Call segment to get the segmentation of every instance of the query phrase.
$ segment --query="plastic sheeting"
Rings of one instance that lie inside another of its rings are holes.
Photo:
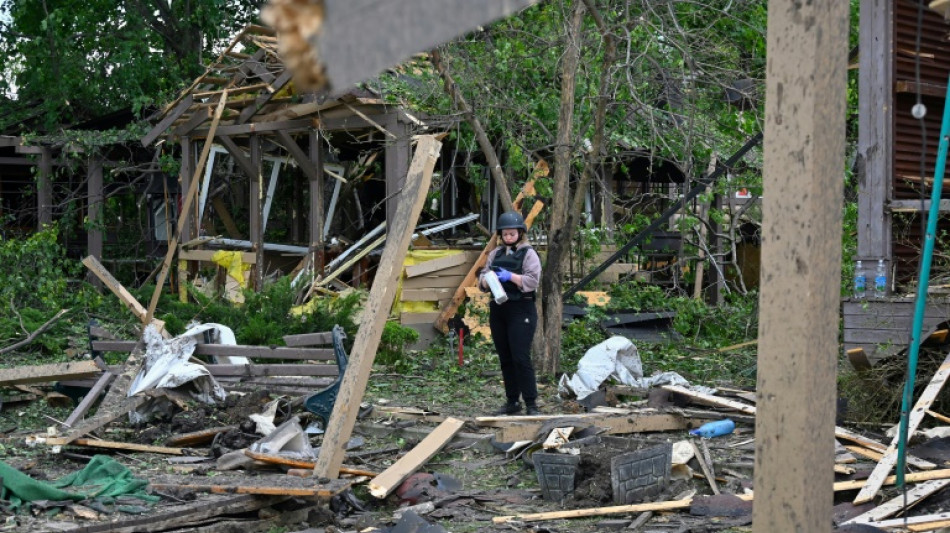
[[[189,362],[195,347],[206,331],[216,330],[223,339],[228,335],[233,339],[233,333],[229,328],[216,324],[204,324],[192,328],[176,338],[165,340],[154,326],[150,325],[146,327],[143,335],[146,347],[145,362],[142,369],[132,382],[128,395],[133,396],[147,390],[162,388],[173,389],[189,384],[191,396],[205,404],[212,404],[225,399],[226,393],[204,365]],[[150,410],[148,406],[131,415],[133,423],[143,421]]]
[[[578,363],[578,371],[572,376],[562,375],[559,385],[559,392],[563,397],[575,396],[580,400],[597,391],[606,380],[612,379],[624,385],[645,388],[668,384],[689,387],[690,383],[676,372],[661,372],[644,378],[642,364],[635,345],[626,337],[614,336],[590,348]]]

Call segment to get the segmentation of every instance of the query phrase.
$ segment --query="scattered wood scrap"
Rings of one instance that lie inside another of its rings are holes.
[[[99,375],[101,371],[94,361],[84,361],[15,367],[17,368],[0,369],[0,386],[6,386],[20,384],[51,382],[70,379],[82,379],[93,378]]]
[[[369,482],[370,493],[377,498],[384,498],[397,488],[399,484],[437,453],[460,431],[464,424],[460,419],[450,418],[443,422],[414,448],[386,470]]]

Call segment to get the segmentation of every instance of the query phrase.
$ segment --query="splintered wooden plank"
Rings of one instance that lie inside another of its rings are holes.
[[[397,199],[397,206],[372,288],[364,310],[364,319],[354,340],[349,367],[343,376],[335,405],[329,421],[314,473],[317,477],[337,478],[345,451],[345,445],[353,430],[360,404],[366,389],[381,336],[395,297],[396,286],[415,226],[431,182],[432,173],[442,144],[431,136],[421,136],[419,140],[407,175],[405,185]]]
[[[317,482],[312,478],[304,479],[283,475],[249,477],[243,474],[222,474],[209,479],[207,483],[192,483],[194,477],[184,479],[172,476],[154,476],[150,480],[152,488],[159,491],[177,491],[181,490],[222,494],[250,494],[274,496],[291,496],[315,498],[327,500],[349,488],[351,483],[345,480],[328,480],[323,483]]]
[[[407,266],[405,269],[407,278],[410,278],[426,274],[437,272],[441,270],[463,264],[468,261],[468,255],[462,252],[423,262],[415,265]]]
[[[950,356],[948,356],[938,369],[909,414],[908,419],[907,438],[910,439],[925,416],[927,410],[931,405],[950,376]],[[871,501],[880,489],[884,480],[898,461],[898,449],[900,441],[900,432],[894,438],[868,479],[867,483],[858,494],[853,503],[857,505]]]
[[[237,429],[237,426],[222,426],[184,434],[177,435],[169,439],[166,443],[169,446],[189,447],[208,443],[212,441],[217,434]]]
[[[246,456],[257,461],[293,468],[302,469],[307,469],[307,473],[310,474],[315,466],[315,462],[289,458],[278,455],[254,452],[249,449],[245,449],[244,452]],[[372,477],[376,477],[378,473],[370,471],[348,467],[340,467],[340,473],[345,474]]]
[[[521,522],[553,520],[571,518],[578,518],[617,514],[627,514],[651,511],[668,511],[689,508],[692,502],[692,497],[687,499],[637,504],[581,509],[537,513],[509,516],[497,516],[491,520],[496,524],[503,524],[517,521]],[[746,496],[738,496],[742,499],[752,499]]]
[[[448,418],[426,437],[414,448],[386,470],[369,482],[370,493],[375,497],[381,499],[387,496],[398,487],[398,485],[423,465],[444,447],[463,427],[464,421],[454,418]]]
[[[101,371],[94,361],[83,361],[29,366],[4,369],[0,369],[0,386],[57,381],[68,379],[84,379],[97,376]]]
[[[940,479],[926,482],[909,489],[906,494],[902,494],[870,510],[843,523],[843,524],[861,523],[865,523],[882,520],[891,516],[912,506],[917,502],[922,500],[949,485],[950,485],[950,479]]]
[[[112,372],[106,370],[95,384],[83,398],[83,399],[64,422],[65,427],[71,427],[77,423],[88,411],[103,392],[107,386],[111,383],[115,376]]]
[[[609,415],[582,419],[600,428],[606,428],[606,434],[615,435],[685,430],[693,426],[690,419],[674,413],[653,413],[655,414],[613,416]],[[527,421],[498,428],[495,433],[497,441],[504,442],[512,442],[522,440],[533,440],[544,424],[542,421],[531,422]]]
[[[128,291],[94,256],[90,255],[83,259],[82,262],[88,269],[102,281],[104,285],[112,291],[126,307],[128,307],[140,321],[144,321],[147,314],[147,309],[140,303]]]
[[[315,348],[255,346],[212,344],[199,343],[195,347],[194,355],[256,358],[269,359],[330,361],[335,359],[333,349],[327,348]],[[97,351],[106,351],[129,352],[135,347],[136,341],[92,341],[92,348]]]
[[[79,533],[136,533],[144,531],[163,531],[173,529],[190,527],[203,521],[229,514],[237,514],[250,512],[282,502],[289,497],[274,496],[268,497],[249,495],[232,495],[225,497],[215,495],[204,498],[199,502],[189,502],[171,506],[156,507],[141,515],[124,517],[120,519],[80,526],[73,530]]]
[[[184,455],[184,448],[158,446],[102,440],[96,439],[79,438],[71,441],[71,442],[64,438],[50,438],[45,442],[49,445],[59,445],[70,444],[80,446],[106,449],[174,455]]]

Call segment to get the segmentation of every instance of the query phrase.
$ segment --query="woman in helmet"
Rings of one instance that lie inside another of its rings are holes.
[[[540,282],[541,262],[537,253],[528,242],[526,235],[527,228],[522,216],[516,212],[505,212],[498,219],[496,228],[500,245],[490,252],[479,283],[482,290],[489,290],[484,275],[490,270],[496,273],[509,299],[501,304],[490,302],[490,328],[502,371],[507,401],[497,414],[515,414],[523,410],[519,400],[524,399],[526,415],[538,414],[536,378],[530,351],[537,324],[537,313],[535,305],[535,292]]]

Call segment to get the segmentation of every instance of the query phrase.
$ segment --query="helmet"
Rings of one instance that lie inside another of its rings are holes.
[[[528,231],[523,217],[518,212],[512,211],[501,214],[497,220],[496,229],[500,235],[502,229],[518,229],[522,231]]]

